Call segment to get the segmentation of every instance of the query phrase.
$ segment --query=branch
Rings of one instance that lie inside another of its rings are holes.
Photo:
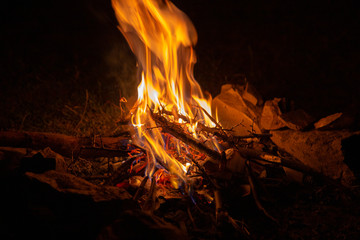
[[[150,111],[151,115],[153,119],[157,124],[158,125],[162,127],[163,131],[164,131],[172,135],[186,144],[191,146],[201,152],[207,155],[215,160],[220,161],[221,159],[221,154],[218,152],[209,148],[204,144],[191,136],[185,133],[182,128],[173,123],[171,123],[168,121],[162,116],[158,114],[154,113]]]

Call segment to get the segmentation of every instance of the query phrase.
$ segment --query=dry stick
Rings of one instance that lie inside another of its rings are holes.
[[[233,219],[225,209],[223,209],[223,207],[221,195],[220,191],[217,189],[214,190],[215,206],[216,204],[215,209],[216,209],[215,213],[216,219],[216,223],[219,224],[220,222],[227,221],[233,226],[235,230],[241,233],[242,233],[242,235],[248,239],[249,235],[250,237],[250,233],[247,229],[244,223],[241,223],[240,221]],[[239,222],[240,222],[242,226],[240,227],[238,223]]]
[[[145,176],[136,192],[133,198],[133,200],[137,201],[141,195],[144,189],[146,183],[148,179],[148,176]]]
[[[136,158],[137,157],[132,157],[127,159],[126,159],[124,163],[121,164],[121,165],[116,171],[112,173],[111,177],[108,180],[107,178],[106,184],[111,185],[124,181],[126,179],[128,179],[135,174],[130,172],[129,174],[128,170],[129,170],[132,163]]]
[[[172,135],[182,141],[186,144],[191,146],[211,157],[215,160],[221,161],[222,155],[215,151],[210,149],[202,143],[195,139],[190,136],[186,135],[181,127],[175,125],[175,124],[168,122],[165,118],[160,115],[150,112],[155,122],[162,127],[164,131]],[[218,218],[218,214],[222,211],[222,203],[217,184],[207,175],[205,171],[194,159],[190,158],[192,161],[199,169],[204,175],[208,179],[215,189],[214,189],[216,208],[216,218]]]
[[[247,228],[246,224],[244,222],[234,219],[230,216],[228,216],[228,220],[233,227],[238,231],[242,233],[247,239],[250,239],[250,233],[248,229]],[[239,225],[240,223],[241,227]]]
[[[107,162],[108,172],[109,177],[110,176],[110,172],[111,174],[110,169],[110,158],[107,158]]]
[[[222,126],[208,113],[203,107],[199,106],[194,106],[200,108],[209,118],[214,124],[216,124],[217,127],[222,131],[223,131]],[[224,133],[225,135],[225,132]]]
[[[216,122],[206,110],[201,107],[195,106],[196,107],[201,108],[210,119],[215,123],[217,127],[216,128],[210,127],[208,127],[203,124],[199,122],[198,125],[198,126],[201,130],[206,132],[209,133],[214,134],[220,137],[225,141],[229,140],[228,139],[228,137],[226,134],[224,130],[220,125],[220,124]],[[164,109],[164,106],[163,109],[160,110],[160,114],[164,114],[172,116],[179,118],[188,123],[193,122],[197,122],[193,119],[190,119],[187,117],[181,114],[176,113],[176,116],[171,112]]]
[[[28,113],[26,113],[22,119],[19,129],[19,131],[22,131],[24,124],[24,123],[26,119],[30,114]]]
[[[148,212],[151,213],[154,211],[155,205],[155,201],[156,195],[155,197],[156,189],[156,181],[154,175],[151,179],[151,183],[149,192],[146,200],[143,207],[143,210]]]
[[[256,190],[254,181],[254,177],[252,173],[251,168],[248,163],[247,161],[245,164],[247,172],[249,182],[252,192],[255,202],[259,210],[263,212],[265,216],[266,216],[273,221],[278,224],[280,223],[275,219],[275,218],[270,215],[262,205],[259,198]]]
[[[221,154],[209,148],[204,144],[189,135],[185,134],[182,128],[174,124],[167,121],[164,117],[157,114],[151,112],[151,114],[154,120],[158,125],[162,127],[163,131],[164,131],[172,135],[186,144],[191,146],[195,148],[201,152],[216,160],[220,161],[221,159]]]
[[[222,158],[220,153],[208,148],[205,144],[202,143],[190,136],[184,133],[183,129],[175,124],[168,121],[162,116],[158,114],[150,112],[154,120],[158,125],[162,126],[163,131],[167,132],[182,141],[186,144],[193,147],[199,151],[220,162]],[[253,149],[237,147],[239,146],[235,145],[234,146],[243,157],[250,160],[254,159],[258,159],[268,161],[265,157],[275,157],[280,159],[280,164],[285,167],[308,174],[314,176],[320,177],[330,183],[337,185],[340,185],[333,180],[325,176],[319,172],[301,163],[291,159],[282,157],[281,158],[259,151]]]
[[[153,118],[157,125],[161,126],[164,131],[172,135],[182,141],[186,144],[193,147],[199,151],[220,162],[222,158],[220,153],[213,150],[209,148],[204,144],[184,132],[183,129],[175,124],[168,121],[162,116],[156,113],[150,112]],[[307,174],[321,176],[322,174],[317,172],[311,168],[304,165],[300,163],[298,163],[293,160],[283,158],[279,158],[281,159],[281,165]],[[239,153],[245,158],[250,160],[255,159],[267,160],[265,156],[272,157],[276,157],[257,150],[235,146]]]
[[[289,158],[278,157],[259,151],[253,149],[237,147],[238,152],[245,158],[249,160],[250,161],[252,161],[252,159],[258,159],[262,161],[268,162],[281,165],[285,167],[311,175],[322,176],[322,174],[307,166],[301,163],[294,160],[288,159]],[[267,158],[272,157],[279,159],[280,161],[281,162],[271,161]]]
[[[220,131],[220,133],[214,132],[213,133],[213,134],[217,133],[216,135],[222,139],[224,141],[229,141],[229,136],[228,136],[223,128],[204,108],[200,106],[199,108],[203,109],[202,110],[209,118],[217,127]],[[205,131],[209,131],[208,127],[205,126],[201,124],[200,127]],[[229,130],[232,131],[232,129]],[[210,130],[212,129],[211,127]]]
[[[203,108],[202,107],[198,107],[202,109],[202,110],[217,127],[216,130],[220,129],[221,134],[218,136],[222,138],[222,140],[227,141],[229,140],[229,138],[225,131],[219,123]],[[252,134],[244,136],[233,136],[231,137],[238,140],[242,139],[255,138],[267,137],[271,137],[273,135],[268,133],[260,134],[252,133]],[[205,126],[201,126],[201,125],[199,126],[203,129],[201,130],[207,131],[211,133],[215,133],[213,131],[214,128],[210,128]],[[237,125],[233,127],[230,131],[237,126]],[[239,125],[242,123],[238,124]]]
[[[216,128],[208,127],[201,123],[198,123],[197,127],[202,131],[215,135],[224,141],[229,141],[229,138],[227,134],[226,134],[224,129],[220,128]]]
[[[242,139],[255,138],[268,137],[272,137],[272,134],[271,133],[267,133],[259,134],[254,133],[252,134],[251,134],[243,136],[233,136],[233,138],[238,139]]]
[[[78,154],[79,156],[84,157],[96,158],[97,157],[106,157],[110,158],[117,157],[126,157],[130,151],[126,150],[120,150],[110,149],[102,147],[98,148],[99,147],[82,147],[81,149],[80,147],[80,151]]]
[[[186,144],[191,146],[203,153],[216,160],[220,162],[222,158],[220,153],[213,150],[209,148],[204,144],[200,142],[184,132],[183,129],[175,124],[168,121],[162,116],[158,114],[150,112],[153,118],[157,125],[161,126],[164,131],[172,135],[182,141]],[[272,156],[263,152],[251,149],[245,148],[236,147],[239,153],[244,157],[248,159],[263,159],[267,156]],[[308,167],[294,162],[287,159],[281,158],[281,164],[286,167],[303,172],[308,173],[314,173],[315,171]]]
[[[215,205],[215,212],[216,222],[219,222],[223,216],[224,214],[223,206],[222,203],[222,199],[220,193],[221,192],[217,189],[216,189],[212,192],[214,192]]]
[[[215,181],[207,174],[205,170],[196,160],[192,158],[192,155],[191,157],[189,153],[187,156],[189,159],[190,157],[190,159],[194,164],[201,172],[202,174],[201,176],[205,177],[209,182],[213,188],[217,189],[219,188]]]
[[[194,229],[198,229],[194,219],[191,212],[189,207],[187,207],[187,213],[189,217],[189,219],[190,219]]]
[[[166,110],[165,109],[162,105],[162,109],[160,110],[160,114],[164,114],[173,116],[179,118],[188,123],[192,122],[191,121],[189,118],[181,114],[176,113],[176,116],[173,112]]]
[[[107,179],[111,177],[108,175],[96,175],[94,176],[88,176],[82,177],[86,180],[92,180],[103,179]]]
[[[209,148],[204,144],[200,142],[184,132],[183,129],[175,124],[168,121],[162,116],[158,114],[150,112],[154,120],[158,125],[162,127],[163,131],[167,132],[182,141],[186,144],[191,146],[199,151],[220,162],[222,158],[220,153],[213,150]],[[281,158],[268,154],[264,152],[252,149],[239,147],[237,145],[233,145],[243,157],[250,160],[254,159],[258,159],[268,161],[266,157],[273,157],[281,159],[279,164],[285,167],[308,174],[314,176],[318,176],[333,184],[336,183],[322,174],[307,166],[301,163],[291,159],[281,157]]]
[[[74,132],[76,132],[78,127],[79,127],[84,117],[87,110],[88,101],[89,99],[88,91],[86,88],[86,100],[84,109],[80,119],[78,123],[74,129]]]
[[[279,157],[259,152],[255,150],[251,149],[241,149],[240,153],[250,161],[253,161],[253,159],[257,159],[264,162],[268,162],[273,164],[277,164],[303,173],[314,177],[317,177],[327,183],[340,188],[341,189],[351,196],[354,196],[352,191],[347,187],[343,185],[339,182],[334,179],[331,178],[318,171],[317,171],[312,168],[305,165],[298,160],[289,158]],[[271,161],[266,157],[275,157],[279,159],[280,160],[279,162],[275,161]]]

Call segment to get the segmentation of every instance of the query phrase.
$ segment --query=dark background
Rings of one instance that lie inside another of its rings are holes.
[[[293,1],[203,0],[185,1],[177,0],[173,2],[188,15],[193,22],[198,32],[199,40],[195,49],[198,56],[198,62],[195,66],[195,76],[204,90],[209,91],[214,97],[218,94],[223,83],[242,83],[244,76],[260,92],[265,100],[275,97],[285,97],[316,117],[322,116],[346,109],[359,103],[360,84],[359,23],[359,8],[355,7],[355,1]],[[43,0],[29,1],[7,1],[1,8],[2,21],[1,48],[0,123],[0,129],[17,128],[25,114],[30,123],[44,117],[44,111],[51,117],[61,117],[57,110],[70,103],[75,104],[83,104],[85,88],[99,102],[111,101],[116,103],[120,97],[133,95],[138,83],[135,78],[135,67],[136,61],[120,32],[116,28],[117,23],[112,10],[110,0],[47,1]]]

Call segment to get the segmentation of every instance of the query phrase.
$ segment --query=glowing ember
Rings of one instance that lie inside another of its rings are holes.
[[[138,99],[132,111],[132,124],[138,130],[134,140],[148,151],[148,158],[146,174],[151,177],[157,168],[161,168],[157,160],[171,173],[177,175],[182,181],[186,181],[186,174],[189,164],[185,160],[181,162],[174,157],[189,151],[187,146],[176,140],[176,146],[170,147],[165,135],[161,134],[161,126],[157,126],[154,120],[151,116],[153,113],[160,114],[170,121],[179,125],[194,138],[210,142],[216,150],[217,143],[213,140],[209,141],[209,137],[201,134],[196,128],[199,124],[211,127],[216,126],[204,111],[211,112],[211,97],[205,98],[199,85],[193,77],[193,66],[196,61],[196,57],[193,48],[197,41],[197,35],[196,30],[187,16],[170,2],[165,0],[111,0],[119,23],[119,27],[137,58],[141,75],[141,81],[138,87]],[[158,171],[155,175],[158,179],[164,176],[163,171]]]

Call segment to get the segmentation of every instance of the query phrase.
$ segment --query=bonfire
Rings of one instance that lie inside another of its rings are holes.
[[[219,96],[213,98],[203,91],[194,77],[193,69],[196,62],[194,47],[197,42],[197,31],[188,16],[168,0],[112,0],[112,5],[120,30],[137,59],[138,83],[137,100],[124,118],[117,122],[124,131],[116,136],[79,137],[37,132],[0,132],[0,145],[21,148],[17,150],[4,148],[0,152],[14,152],[19,162],[18,172],[37,184],[44,184],[60,196],[85,197],[101,212],[101,204],[106,203],[105,211],[115,218],[119,207],[123,219],[102,225],[101,231],[94,233],[98,239],[113,239],[145,237],[149,233],[168,239],[190,238],[195,239],[226,239],[230,238],[249,239],[258,237],[252,215],[260,218],[270,228],[281,228],[286,221],[279,212],[279,207],[275,209],[270,206],[277,200],[285,202],[289,194],[281,195],[282,189],[292,186],[296,189],[307,186],[318,192],[330,190],[347,199],[355,197],[350,187],[357,177],[348,156],[345,162],[346,151],[352,151],[351,144],[359,140],[359,133],[352,131],[332,131],[331,126],[342,118],[342,113],[336,113],[321,119],[314,119],[303,110],[285,109],[281,107],[285,100],[278,97],[264,102],[247,80],[238,85],[223,85]],[[82,206],[82,200],[75,200],[77,206]],[[139,225],[129,223],[134,218]],[[136,230],[126,229],[129,224]],[[126,102],[122,97],[119,104]],[[24,147],[33,149],[27,152]]]

